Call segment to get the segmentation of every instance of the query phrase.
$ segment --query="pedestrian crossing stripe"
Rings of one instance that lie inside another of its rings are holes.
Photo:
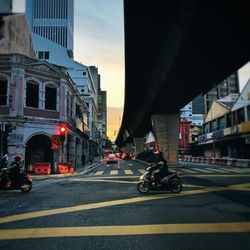
[[[199,172],[206,173],[211,173],[211,171],[207,169],[199,169]],[[193,170],[197,172],[197,169],[192,168],[192,170]]]
[[[134,173],[130,170],[124,170],[125,174],[128,175],[132,175]]]
[[[207,168],[207,169],[212,171],[213,172],[225,173],[229,173],[228,172],[225,168],[225,170],[214,168]]]
[[[118,175],[118,170],[111,170],[110,175]]]
[[[182,171],[193,174],[196,173],[198,172],[190,169],[184,169],[186,170],[182,169],[180,170]]]
[[[216,174],[221,173],[226,174],[235,173],[239,174],[250,173],[250,169],[240,169],[218,168],[187,168],[189,169],[181,168],[170,168],[170,171],[174,172],[177,171],[181,173],[182,174]],[[138,173],[143,174],[147,171],[144,169],[131,169],[133,170],[127,169],[120,169],[118,170],[98,171],[94,173],[92,173],[92,175],[99,176],[101,176],[105,174],[110,175],[119,175],[117,174],[124,175],[138,175]]]
[[[142,169],[138,169],[138,171],[142,174],[143,174],[147,171],[143,169]]]
[[[93,175],[99,176],[103,174],[105,172],[103,171],[98,171]]]

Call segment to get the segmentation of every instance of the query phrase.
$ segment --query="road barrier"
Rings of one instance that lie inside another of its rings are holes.
[[[199,157],[185,156],[181,156],[179,159],[179,161],[189,162],[198,163],[202,163],[209,164],[226,166],[241,167],[250,167],[250,159],[244,159],[226,158],[221,158],[203,157]]]
[[[68,163],[68,169],[69,173],[74,173],[74,167],[73,163]]]
[[[61,163],[59,161],[57,164],[57,172],[58,174],[62,174],[69,173],[68,162]]]
[[[33,169],[35,174],[38,175],[49,175],[51,172],[51,164],[48,162],[42,162],[38,163],[34,163],[34,165]]]

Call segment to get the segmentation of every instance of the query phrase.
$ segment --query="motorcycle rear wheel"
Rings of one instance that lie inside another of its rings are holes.
[[[170,186],[171,184],[171,192],[174,193],[180,193],[182,190],[182,185],[181,181],[177,180],[179,179],[174,179],[173,181],[172,179]]]
[[[29,192],[32,188],[32,184],[28,182],[25,182],[21,184],[20,187],[21,191],[24,192]]]
[[[145,194],[149,192],[149,184],[146,182],[140,182],[137,184],[137,188],[140,193]]]

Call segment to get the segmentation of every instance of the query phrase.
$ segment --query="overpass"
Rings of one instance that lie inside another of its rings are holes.
[[[134,138],[143,136],[152,129],[152,116],[156,114],[178,114],[179,110],[198,95],[207,92],[214,86],[222,81],[249,61],[250,55],[249,11],[247,1],[207,0],[181,0],[171,1],[161,0],[153,1],[138,0],[134,1],[124,0],[125,49],[125,98],[123,118],[116,142],[120,146],[125,144]]]

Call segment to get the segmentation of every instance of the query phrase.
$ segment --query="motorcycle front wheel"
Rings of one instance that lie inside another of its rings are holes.
[[[149,189],[149,184],[146,182],[140,182],[137,184],[137,188],[140,193],[144,194],[148,193]]]
[[[171,184],[171,192],[174,193],[180,193],[182,190],[182,184],[180,180],[176,179],[174,179],[173,181],[172,179],[170,186]]]
[[[20,188],[23,193],[24,192],[29,192],[32,188],[32,183],[27,181],[26,181],[24,182],[20,185]]]

